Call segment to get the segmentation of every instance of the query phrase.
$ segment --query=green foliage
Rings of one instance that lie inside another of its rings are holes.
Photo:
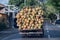
[[[51,13],[48,15],[48,18],[51,20],[56,20],[57,18],[57,16],[55,14]]]
[[[46,0],[48,4],[46,5],[49,5],[53,6],[56,10],[60,11],[60,0]]]
[[[23,2],[20,6],[19,4],[19,8],[23,8],[24,4]]]
[[[46,15],[45,13],[46,17],[48,14],[48,17],[50,13],[51,15],[51,13],[54,14],[60,11],[60,0],[46,0],[46,2],[44,3]],[[53,16],[49,16],[52,17],[53,17]]]
[[[5,23],[4,22],[0,22],[0,30],[3,30],[7,28]]]
[[[18,6],[20,8],[24,6],[25,6],[24,1],[25,0],[10,0],[9,3],[9,4]],[[26,0],[25,4],[26,2],[26,6],[29,6],[38,5],[38,1],[34,0]]]

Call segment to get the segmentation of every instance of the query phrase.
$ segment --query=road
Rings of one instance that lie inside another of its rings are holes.
[[[51,23],[45,23],[44,27],[45,29],[45,38],[47,36],[49,38],[60,38],[60,29],[59,25],[49,24]]]
[[[55,25],[48,23],[45,22],[44,25],[44,37],[43,38],[39,37],[40,38],[36,37],[38,38],[35,37],[35,38],[30,37],[32,38],[28,37],[30,38],[27,37],[25,38],[21,37],[23,36],[18,33],[11,35],[2,39],[3,40],[60,40],[60,29],[59,25]]]

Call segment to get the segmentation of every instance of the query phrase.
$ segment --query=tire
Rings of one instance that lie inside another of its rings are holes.
[[[41,34],[41,37],[45,37],[44,36],[44,29],[42,24],[42,32],[43,34]]]

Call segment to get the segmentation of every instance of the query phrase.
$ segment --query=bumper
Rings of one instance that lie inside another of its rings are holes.
[[[20,32],[19,34],[25,35],[34,34],[43,34],[43,32]]]

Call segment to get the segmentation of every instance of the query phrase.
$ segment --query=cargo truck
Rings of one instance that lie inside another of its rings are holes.
[[[44,20],[43,16],[43,12],[42,8],[37,6],[38,7],[33,7],[29,6],[31,7],[25,7],[20,10],[19,13],[17,13],[16,17],[17,21],[16,19],[17,26],[20,28],[18,28],[20,32],[20,34],[27,36],[42,36],[43,38],[44,34],[43,24]]]

